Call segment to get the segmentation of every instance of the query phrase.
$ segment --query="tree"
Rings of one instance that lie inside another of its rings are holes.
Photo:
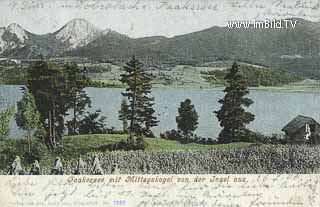
[[[152,88],[151,83],[152,77],[144,71],[142,63],[133,56],[132,59],[124,66],[125,73],[121,75],[121,82],[127,85],[126,91],[122,95],[127,98],[129,102],[128,109],[128,120],[130,121],[129,130],[129,139],[133,139],[133,134],[139,136],[148,134],[150,132],[150,128],[157,125],[158,122],[153,114],[155,112],[152,107],[154,104],[154,98],[150,97],[151,89]]]
[[[40,114],[37,109],[36,107],[35,100],[33,96],[29,91],[27,88],[23,88],[24,91],[22,99],[17,103],[17,110],[16,117],[15,115],[17,125],[22,129],[27,131],[28,132],[27,137],[29,150],[29,154],[31,154],[31,147],[32,141],[31,139],[32,135],[32,131],[33,131],[39,127],[40,123]]]
[[[218,140],[221,143],[227,143],[240,141],[244,139],[246,134],[248,131],[245,127],[246,124],[248,124],[254,120],[254,114],[245,111],[244,107],[249,107],[253,102],[251,99],[244,97],[249,94],[249,91],[247,82],[239,72],[238,64],[235,62],[232,66],[225,78],[227,85],[224,90],[225,94],[224,98],[217,101],[222,105],[220,111],[214,111],[220,123],[220,126],[223,128],[219,135]]]
[[[68,91],[67,90],[68,96],[68,102],[67,108],[73,110],[73,119],[67,122],[68,132],[71,136],[79,133],[79,118],[84,112],[87,106],[91,108],[91,101],[84,90],[85,87],[90,83],[90,79],[88,75],[87,69],[85,67],[81,68],[74,63],[66,63],[64,68],[66,75],[66,84]]]
[[[98,134],[105,133],[105,127],[106,129],[105,122],[106,117],[104,116],[99,116],[101,115],[101,111],[100,110],[96,110],[96,111],[92,113],[88,112],[84,115],[84,118],[80,121],[79,126],[79,133],[82,134]]]
[[[27,71],[26,86],[35,98],[35,102],[38,110],[40,114],[40,120],[42,124],[44,129],[47,131],[46,142],[50,147],[55,147],[57,139],[62,137],[64,128],[64,117],[68,110],[67,103],[69,94],[68,92],[68,88],[66,84],[66,77],[63,68],[59,66],[41,59],[33,64]]]
[[[1,109],[0,110],[0,140],[6,138],[10,133],[10,121],[15,111],[14,107],[12,106],[3,106],[2,101],[2,98],[0,97],[1,104],[0,105],[1,108],[3,107],[6,109]]]
[[[118,119],[122,122],[123,128],[123,132],[126,133],[128,132],[128,114],[129,116],[128,109],[128,105],[126,99],[122,99],[120,109],[118,113],[119,113]]]
[[[191,104],[191,100],[189,99],[184,100],[186,101],[181,102],[179,109],[178,107],[178,111],[179,115],[176,118],[177,127],[183,134],[185,139],[186,138],[187,138],[197,129],[198,125],[198,120],[199,116],[194,107],[195,106]]]
[[[145,104],[145,114],[144,119],[145,117],[145,122],[144,135],[151,138],[156,138],[151,130],[152,127],[158,126],[158,122],[159,122],[155,116],[154,115],[155,111],[153,107],[154,103],[154,97],[150,98],[149,99]]]

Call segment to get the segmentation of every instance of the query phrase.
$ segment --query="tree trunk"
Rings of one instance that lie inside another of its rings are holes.
[[[49,134],[49,143],[51,146],[52,147],[53,147],[52,134],[52,112],[50,109],[48,115],[48,120]]]
[[[29,155],[31,155],[31,143],[32,145],[31,140],[31,133],[32,132],[28,131],[27,139],[28,141],[28,145]]]
[[[73,117],[74,115],[73,120],[74,120],[73,123],[73,135],[77,134],[76,133],[77,123],[77,101],[76,103],[77,97],[76,92],[75,95],[73,103],[74,106]]]
[[[135,68],[134,81],[134,85],[133,98],[131,106],[131,111],[132,109],[131,113],[130,128],[129,136],[131,140],[133,138],[132,135],[133,128],[134,124],[134,122],[135,116],[134,118],[135,113],[135,109],[136,93],[136,85],[137,79],[136,81],[137,77],[136,70]]]
[[[56,143],[56,130],[55,123],[56,119],[55,115],[56,117],[55,108],[55,103],[53,100],[52,105],[53,106],[52,113],[52,137],[53,147],[55,147]]]

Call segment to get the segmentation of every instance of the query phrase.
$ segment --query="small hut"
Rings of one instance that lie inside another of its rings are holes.
[[[286,140],[290,143],[299,144],[305,143],[309,143],[320,144],[320,124],[312,118],[306,116],[298,115],[284,127],[282,129],[285,133]]]

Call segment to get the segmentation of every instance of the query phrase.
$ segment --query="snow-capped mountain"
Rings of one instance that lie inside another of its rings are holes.
[[[10,50],[18,48],[24,47],[26,42],[29,38],[29,33],[25,30],[19,25],[14,23],[14,24],[9,25],[8,27],[4,27],[0,28],[0,54],[1,54],[7,50]]]
[[[86,45],[97,38],[101,35],[102,35],[102,30],[99,29],[92,24],[87,21],[83,19],[76,19],[72,20],[55,33],[54,32],[55,37],[63,43],[67,44],[69,50],[85,46]]]
[[[74,19],[69,22],[57,31],[52,33],[41,35],[34,34],[27,31],[17,24],[12,24],[7,27],[0,28],[0,55],[3,57],[28,58],[37,57],[40,55],[47,56],[57,56],[62,54],[67,51],[69,51],[80,48],[86,45],[95,40],[101,36],[106,34],[112,31],[108,29],[102,30],[94,26],[94,25],[83,19]]]

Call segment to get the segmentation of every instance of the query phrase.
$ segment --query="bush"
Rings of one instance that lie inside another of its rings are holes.
[[[106,125],[105,123],[106,117],[101,115],[101,110],[97,110],[94,112],[86,112],[86,113],[83,118],[79,123],[79,134],[101,134],[106,133]]]
[[[217,143],[211,138],[206,138],[198,136],[194,134],[188,136],[190,137],[186,138],[181,131],[171,130],[172,131],[167,131],[163,133],[160,133],[160,138],[170,140],[174,140],[178,141],[183,144],[190,143],[207,144],[213,144]]]
[[[31,150],[31,155],[27,150],[24,154],[24,158],[25,158],[27,163],[30,164],[34,162],[34,160],[36,160],[40,161],[45,157],[47,157],[49,153],[48,150],[47,146],[40,140],[33,140]]]
[[[178,141],[182,139],[183,138],[181,133],[179,131],[172,129],[174,130],[163,132],[165,133],[160,133],[160,138],[166,139],[169,140],[176,140]]]
[[[42,141],[35,139],[32,140],[32,145],[31,152],[33,153],[29,154],[29,153],[27,140],[23,139],[7,139],[9,140],[0,141],[0,168],[3,169],[7,169],[11,164],[15,158],[16,156],[20,156],[21,160],[23,166],[27,166],[34,162],[34,160],[38,160],[39,161],[43,159],[41,158],[44,158],[48,157],[48,151],[46,145],[42,143]]]

